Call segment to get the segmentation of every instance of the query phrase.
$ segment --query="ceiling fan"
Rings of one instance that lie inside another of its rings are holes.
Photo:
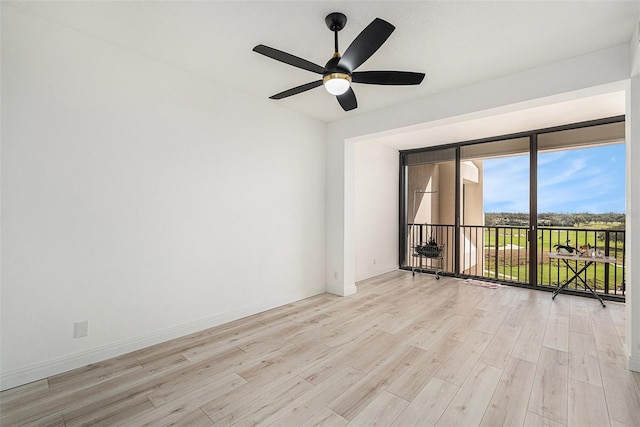
[[[253,51],[287,64],[322,75],[322,79],[301,85],[273,95],[269,99],[281,99],[304,92],[323,85],[330,94],[335,95],[342,108],[347,111],[357,108],[357,100],[350,83],[376,84],[381,85],[419,85],[426,74],[421,73],[402,71],[366,71],[360,72],[354,71],[378,50],[395,29],[393,25],[379,18],[372,21],[354,40],[342,56],[338,49],[338,32],[346,26],[347,17],[338,11],[330,14],[325,18],[325,22],[329,29],[334,32],[335,53],[324,67],[290,54],[261,44],[254,47]]]

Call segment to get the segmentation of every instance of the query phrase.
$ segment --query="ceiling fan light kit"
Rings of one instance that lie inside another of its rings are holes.
[[[334,54],[324,67],[285,52],[263,45],[257,45],[252,50],[256,52],[276,60],[323,76],[322,80],[313,81],[287,90],[271,96],[270,99],[281,99],[304,92],[323,85],[330,94],[335,95],[342,108],[347,111],[357,108],[357,100],[350,83],[357,83],[383,85],[417,85],[421,83],[424,77],[424,73],[401,71],[370,71],[360,72],[354,71],[379,49],[395,29],[393,25],[379,18],[374,19],[354,40],[342,56],[338,51],[338,32],[346,26],[347,19],[345,15],[336,11],[328,15],[325,19],[326,26],[334,33]]]
[[[335,95],[340,95],[346,92],[350,87],[352,79],[348,74],[344,73],[333,73],[323,76],[323,83],[325,88],[330,94]]]

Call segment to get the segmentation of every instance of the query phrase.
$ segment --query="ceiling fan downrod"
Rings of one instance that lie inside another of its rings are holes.
[[[338,32],[342,30],[345,26],[347,21],[347,17],[343,14],[339,12],[333,12],[326,16],[325,21],[326,24],[329,29],[334,32],[334,57],[340,57],[339,49],[338,44]]]

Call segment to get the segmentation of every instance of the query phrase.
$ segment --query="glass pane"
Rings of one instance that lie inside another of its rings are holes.
[[[463,146],[461,149],[461,157],[468,160],[477,159],[512,156],[523,154],[528,154],[529,150],[529,137],[522,137],[524,138],[511,139]]]
[[[450,148],[448,149],[442,149],[412,152],[403,154],[403,164],[408,166],[412,165],[429,164],[436,164],[449,161],[455,161],[455,148]]]
[[[419,159],[414,157],[414,162],[419,160],[424,163],[415,163],[406,167],[407,244],[405,266],[420,270],[453,272],[452,246],[454,237],[455,195],[455,150],[446,149],[441,152],[424,153]]]
[[[565,150],[572,148],[584,148],[590,146],[601,146],[611,144],[623,144],[625,140],[625,122],[617,122],[603,125],[592,126],[549,133],[540,134],[538,138],[538,151]]]
[[[540,248],[538,255],[538,285],[555,287],[569,281],[568,289],[584,291],[590,287],[599,293],[624,295],[624,241],[626,193],[625,184],[625,167],[624,122],[539,135],[538,174],[538,240]],[[561,260],[548,257],[549,253],[566,252],[590,256],[595,262],[578,258],[568,264]],[[598,262],[601,255],[616,258],[616,263]]]
[[[530,173],[529,138],[519,138],[461,147],[461,202],[460,268],[462,274],[528,284],[529,244],[528,240],[529,214],[529,179]]]

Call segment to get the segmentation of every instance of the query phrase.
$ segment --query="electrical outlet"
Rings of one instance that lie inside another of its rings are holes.
[[[375,266],[377,262],[375,258],[373,259],[373,263]]]
[[[88,336],[88,322],[86,319],[85,321],[77,322],[74,323],[74,338],[78,338]]]
[[[338,273],[336,272],[334,272],[334,279],[336,279],[337,281],[338,277]]]

